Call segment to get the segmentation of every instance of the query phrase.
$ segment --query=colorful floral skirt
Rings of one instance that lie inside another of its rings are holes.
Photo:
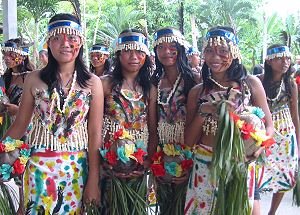
[[[200,144],[195,154],[194,159],[194,164],[192,172],[190,178],[188,186],[185,205],[184,214],[195,215],[207,215],[211,213],[213,206],[214,198],[216,198],[217,193],[217,189],[215,185],[211,179],[211,175],[209,170],[209,166],[212,160],[213,152],[211,147],[204,145]],[[252,207],[254,199],[255,175],[255,162],[252,162],[248,168],[248,176],[247,181],[249,202]],[[227,203],[230,204],[230,202]]]
[[[270,147],[271,154],[267,158],[266,162],[261,168],[261,172],[258,181],[259,190],[262,192],[267,191],[271,191],[274,193],[281,192],[285,192],[291,190],[295,186],[296,182],[296,173],[298,162],[298,150],[296,136],[294,131],[290,131],[290,132],[283,135],[276,132],[274,136],[276,143]]]
[[[24,174],[24,186],[25,208],[30,211],[30,215],[41,214],[80,215],[83,190],[87,177],[87,155],[86,151],[59,152],[42,149],[38,149],[33,151]]]

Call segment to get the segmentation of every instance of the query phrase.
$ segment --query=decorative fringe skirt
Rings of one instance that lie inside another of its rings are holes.
[[[24,174],[24,189],[25,205],[26,211],[29,211],[31,215],[40,214],[80,215],[82,203],[82,196],[84,187],[87,177],[87,155],[86,151],[78,151],[64,152],[52,151],[44,149],[37,149],[32,152],[32,156],[28,162],[26,170]]]

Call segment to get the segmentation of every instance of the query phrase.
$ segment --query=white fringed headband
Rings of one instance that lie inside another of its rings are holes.
[[[100,53],[108,55],[110,54],[108,47],[100,45],[95,45],[90,49],[89,53],[93,53],[97,52],[95,53]]]
[[[197,48],[193,47],[190,47],[187,52],[187,56],[191,56],[195,54],[201,55],[199,54],[201,53]]]
[[[28,56],[29,54],[29,48],[27,47],[18,47],[18,46],[15,42],[9,41],[7,42],[5,42],[3,48],[2,46],[2,51],[5,52],[13,52],[19,54],[23,56]]]
[[[229,31],[222,29],[215,29],[217,30],[212,30],[208,32],[207,32],[203,45],[203,52],[207,46],[218,46],[227,44],[229,46],[231,54],[233,58],[234,59],[238,59],[240,64],[241,64],[242,59],[240,51],[238,47],[238,39],[235,34]]]
[[[73,21],[69,20],[59,20],[49,23],[48,28],[48,34],[46,40],[50,39],[49,38],[58,34],[76,35],[80,37],[81,37],[82,40],[84,40],[84,37],[82,33],[82,26],[77,23]]]
[[[115,54],[117,51],[126,50],[136,50],[143,51],[146,55],[150,56],[150,52],[148,48],[148,41],[146,37],[142,34],[137,32],[127,32],[122,34],[118,37],[115,49]]]
[[[153,47],[155,47],[160,44],[164,42],[168,43],[177,42],[187,50],[189,45],[188,44],[184,37],[179,30],[178,30],[171,28],[165,28],[158,30],[154,35],[154,40]]]
[[[267,53],[266,60],[269,60],[280,57],[291,57],[292,55],[290,51],[288,46],[278,46],[280,47],[275,47],[267,50]]]

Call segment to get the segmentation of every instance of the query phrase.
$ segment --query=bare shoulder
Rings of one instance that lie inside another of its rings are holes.
[[[196,85],[190,90],[189,95],[189,97],[195,98],[200,95],[200,92],[202,92],[203,86],[203,84],[201,83]]]
[[[111,93],[112,83],[112,77],[109,75],[104,75],[106,76],[102,76],[101,79],[103,87],[104,94],[107,95]]]

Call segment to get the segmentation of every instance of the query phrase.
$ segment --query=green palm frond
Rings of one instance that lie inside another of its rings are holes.
[[[16,191],[9,185],[4,183],[0,183],[0,214],[11,215],[15,215],[16,213],[15,204],[18,205],[18,199]]]

